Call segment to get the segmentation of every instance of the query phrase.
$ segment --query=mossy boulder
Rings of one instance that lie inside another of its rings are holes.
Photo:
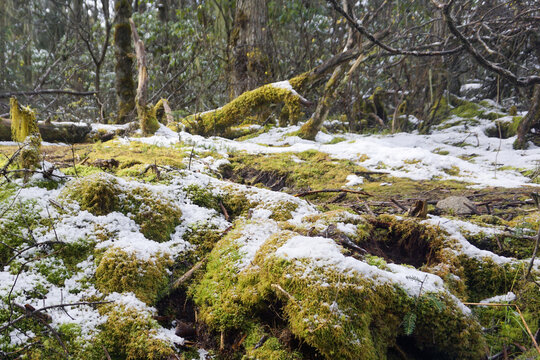
[[[63,195],[78,202],[81,209],[86,210],[93,214],[98,216],[107,214],[117,210],[119,205],[120,197],[123,191],[115,177],[106,173],[101,172],[97,172],[71,182],[63,191]]]
[[[416,348],[427,354],[440,358],[476,359],[482,356],[483,342],[479,325],[468,315],[450,294],[440,288],[434,292],[432,287],[426,287],[423,294],[418,283],[414,290],[395,277],[406,270],[389,264],[389,270],[382,270],[358,260],[341,255],[341,248],[330,239],[300,236],[293,231],[284,231],[270,235],[261,245],[261,239],[257,240],[258,248],[254,257],[246,267],[243,259],[246,239],[238,228],[217,244],[211,254],[206,273],[199,285],[194,288],[195,300],[200,307],[202,319],[213,328],[221,330],[247,328],[254,317],[270,303],[283,303],[283,312],[289,328],[294,335],[314,348],[327,359],[384,359],[404,333],[402,325],[407,314],[414,314],[416,321],[410,334],[410,340]],[[430,280],[443,283],[435,277]],[[416,272],[416,277],[423,273]]]
[[[160,242],[170,240],[170,235],[181,222],[182,213],[180,208],[172,201],[149,188],[139,185],[132,185],[107,173],[99,172],[75,180],[68,184],[62,192],[61,197],[78,202],[81,209],[86,210],[95,215],[106,215],[114,211],[120,212],[128,216],[141,226],[141,231],[147,238]]]
[[[107,250],[102,256],[96,271],[96,284],[98,289],[105,293],[117,292],[121,293],[126,292],[132,292],[142,301],[149,305],[155,303],[160,293],[168,284],[168,267],[172,265],[172,261],[169,256],[161,255],[156,256],[149,259],[142,259],[138,257],[136,253],[127,251],[114,247]]]
[[[517,129],[522,118],[521,116],[514,116],[511,120],[503,119],[495,121],[493,126],[488,127],[483,131],[488,137],[492,137],[506,139],[515,136],[517,133]]]
[[[139,359],[156,360],[164,360],[172,358],[175,353],[170,343],[160,338],[158,331],[159,325],[152,317],[150,313],[133,307],[121,304],[113,303],[101,307],[100,312],[102,316],[106,316],[106,321],[100,327],[100,331],[92,340],[92,345],[85,350],[82,358],[95,360],[103,358],[103,349],[104,347],[113,359],[139,360]]]

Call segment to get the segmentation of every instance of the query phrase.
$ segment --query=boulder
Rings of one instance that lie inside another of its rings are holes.
[[[436,208],[443,211],[447,213],[452,213],[456,215],[469,215],[477,212],[474,203],[467,198],[463,196],[451,196],[439,201],[436,205]]]

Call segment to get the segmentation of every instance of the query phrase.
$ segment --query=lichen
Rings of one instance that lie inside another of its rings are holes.
[[[96,270],[96,284],[98,289],[104,293],[119,292],[132,292],[142,301],[149,305],[155,303],[161,291],[165,289],[168,283],[168,277],[167,268],[172,265],[172,261],[169,256],[159,255],[148,260],[143,260],[137,257],[135,253],[125,251],[118,248],[111,248],[104,253]]]

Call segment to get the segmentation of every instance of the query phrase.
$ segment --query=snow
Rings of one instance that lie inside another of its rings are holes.
[[[487,299],[481,300],[480,303],[502,303],[507,302],[509,303],[513,301],[517,298],[515,294],[511,291],[507,293],[507,294],[495,296]]]
[[[504,139],[492,138],[485,135],[484,130],[493,125],[493,121],[478,119],[478,125],[458,125],[434,131],[429,136],[416,133],[400,133],[385,135],[338,134],[346,140],[335,144],[328,144],[336,135],[319,132],[315,141],[311,141],[288,135],[298,130],[301,126],[292,126],[281,128],[274,128],[256,137],[242,141],[231,140],[218,137],[206,138],[184,132],[175,133],[163,126],[158,134],[145,138],[131,138],[124,141],[137,141],[160,146],[171,146],[182,141],[199,149],[215,149],[220,155],[226,155],[230,151],[244,151],[254,154],[267,154],[313,150],[324,152],[337,159],[351,160],[370,170],[386,173],[391,176],[408,178],[414,180],[453,180],[466,182],[477,188],[492,186],[511,188],[525,185],[540,186],[531,183],[530,179],[513,169],[534,170],[540,165],[540,148],[530,145],[528,150],[513,150],[514,137]],[[461,118],[453,117],[439,127],[456,122]],[[287,88],[287,82],[281,82],[272,85]],[[511,121],[511,117],[502,117],[499,121]],[[504,166],[512,167],[505,169],[498,169]],[[440,154],[448,151],[447,155]],[[465,159],[472,155],[472,159]]]
[[[342,248],[333,240],[328,238],[319,237],[295,236],[290,239],[282,246],[276,250],[275,254],[289,260],[308,259],[314,267],[325,269],[334,269],[340,273],[359,276],[372,280],[376,283],[390,283],[399,285],[402,288],[412,297],[416,297],[420,295],[420,290],[426,293],[433,292],[446,292],[441,278],[435,275],[427,273],[409,267],[393,264],[387,264],[389,271],[383,270],[349,256],[345,256],[342,252]],[[457,298],[452,297],[456,303],[465,314],[469,314],[470,310],[463,305]]]
[[[154,136],[119,138],[118,143],[140,142],[165,147],[190,145],[197,153],[210,149],[217,155],[200,158],[196,153],[191,161],[191,170],[171,171],[167,183],[151,185],[118,178],[119,185],[124,187],[143,186],[164,198],[169,199],[182,210],[181,223],[166,242],[159,243],[146,238],[138,225],[130,217],[118,212],[97,216],[80,209],[78,204],[62,201],[60,194],[64,185],[60,181],[58,190],[48,190],[31,184],[43,178],[37,174],[13,196],[2,204],[1,213],[29,200],[29,205],[44,220],[32,230],[36,243],[58,240],[68,244],[85,241],[104,251],[115,248],[134,254],[141,260],[150,260],[160,256],[178,257],[195,247],[182,238],[192,227],[209,226],[224,232],[233,225],[215,210],[197,206],[188,199],[183,189],[190,185],[196,185],[218,196],[238,192],[254,205],[242,227],[232,228],[239,233],[235,239],[241,256],[237,264],[239,271],[249,267],[262,245],[271,237],[283,229],[281,224],[271,219],[273,211],[282,207],[284,203],[297,205],[287,227],[307,227],[322,232],[330,225],[323,217],[314,223],[306,220],[307,215],[321,214],[314,205],[285,193],[222,181],[214,175],[223,164],[229,163],[229,153],[241,150],[251,154],[297,153],[308,150],[321,151],[336,159],[349,160],[369,170],[414,180],[454,180],[470,183],[471,187],[497,186],[510,188],[524,186],[539,187],[517,170],[536,170],[540,165],[540,148],[531,145],[527,150],[513,150],[512,145],[515,138],[501,139],[486,137],[484,130],[493,125],[492,121],[479,119],[477,125],[458,124],[459,118],[452,118],[428,135],[413,133],[373,135],[319,133],[314,142],[289,135],[298,130],[299,126],[272,129],[256,137],[243,141],[214,137],[206,138],[184,132],[177,133],[162,125]],[[389,283],[396,284],[413,297],[429,292],[445,292],[466,315],[471,311],[446,290],[440,277],[407,266],[389,263],[383,269],[343,254],[343,248],[330,238],[295,235],[276,250],[275,255],[294,262],[309,271],[315,268],[333,269],[341,273],[365,277],[376,284]],[[103,295],[87,280],[95,274],[96,260],[91,256],[78,264],[73,274],[67,276],[62,286],[54,285],[32,264],[18,275],[13,274],[15,267],[6,266],[0,273],[0,295],[5,296],[11,291],[13,301],[20,304],[30,304],[36,308],[64,303],[74,303]],[[423,223],[438,227],[446,232],[454,251],[472,258],[490,259],[499,264],[513,264],[527,261],[502,256],[478,248],[467,241],[465,234],[497,235],[506,230],[493,226],[479,226],[463,220],[430,215]],[[89,339],[106,319],[93,307],[84,305],[48,310],[55,328],[66,323],[74,323],[80,326],[84,338]],[[132,293],[111,293],[104,298],[146,314],[156,314],[156,310],[142,302]],[[350,213],[347,218],[333,219],[337,231],[354,238],[358,226],[350,223],[363,218]],[[171,343],[183,344],[184,340],[174,334],[174,330],[159,327],[155,336]],[[36,335],[15,330],[10,333],[13,344],[23,344]],[[348,174],[345,187],[361,187],[365,179],[357,174]],[[486,302],[513,302],[516,296],[511,292],[481,301]],[[45,266],[66,269],[61,259],[42,259]],[[92,129],[112,131],[128,126],[94,124]],[[21,254],[22,259],[28,259],[39,250],[36,246]],[[288,81],[271,84],[296,93]],[[39,287],[43,293],[39,300],[29,295]],[[199,355],[201,359],[207,358],[208,352],[201,349]],[[463,85],[467,89],[477,89],[477,83]],[[333,144],[329,143],[338,136],[346,140]],[[393,180],[389,179],[380,186],[391,186]],[[304,162],[299,157],[292,155],[293,162]],[[512,117],[502,117],[500,121],[511,121]],[[17,145],[11,142],[0,142],[0,145]],[[56,169],[54,173],[59,179],[63,175]],[[59,210],[53,203],[60,203],[64,210]],[[327,306],[339,312],[334,303]],[[45,170],[53,164],[43,163]],[[49,225],[54,219],[54,229]],[[538,261],[534,268],[540,268]]]

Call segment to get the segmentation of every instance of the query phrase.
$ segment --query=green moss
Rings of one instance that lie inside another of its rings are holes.
[[[37,124],[35,112],[28,107],[21,107],[15,97],[10,98],[10,111],[11,123],[12,139],[17,142],[24,142],[27,136],[33,134],[39,134],[39,130]]]
[[[283,304],[283,312],[289,328],[294,335],[311,346],[328,359],[382,359],[401,334],[400,325],[405,315],[413,310],[418,315],[417,329],[412,338],[418,348],[449,358],[477,359],[483,351],[479,326],[471,319],[459,313],[452,299],[443,294],[436,295],[445,306],[441,309],[428,302],[418,301],[406,295],[403,290],[389,283],[380,282],[355,274],[338,271],[330,266],[323,267],[307,259],[288,260],[274,255],[276,250],[297,234],[289,231],[280,232],[269,238],[258,250],[255,258],[247,268],[239,270],[239,244],[234,240],[242,236],[241,229],[237,229],[217,244],[211,254],[206,274],[194,291],[196,301],[200,308],[203,319],[213,328],[222,330],[243,328],[250,332],[249,319],[257,316],[258,312],[277,299]],[[272,351],[280,351],[280,343],[276,341],[269,343]],[[247,344],[247,355],[259,332]]]
[[[193,184],[188,186],[184,189],[188,198],[196,205],[207,208],[213,209],[219,212],[222,211],[219,204],[222,199],[220,196],[217,196],[212,193],[211,189],[207,188],[203,188],[197,185]]]
[[[521,116],[516,116],[510,121],[505,121],[501,120],[495,121],[494,126],[487,127],[484,131],[487,136],[505,139],[512,137],[516,135],[519,124],[522,118]]]
[[[162,197],[145,188],[139,187],[128,192],[125,204],[120,209],[121,212],[134,214],[133,219],[136,223],[140,225],[142,234],[149,239],[161,242],[169,240],[171,234],[181,222],[182,213],[179,207],[164,197]]]
[[[289,90],[268,84],[254,90],[248,91],[239,96],[235,99],[221,108],[200,114],[188,116],[181,121],[189,132],[204,135],[226,135],[227,131],[231,126],[238,125],[247,116],[259,113],[267,109],[270,105],[283,103],[287,110],[290,123],[296,123],[302,114],[299,97]]]
[[[169,359],[175,354],[170,344],[161,339],[157,335],[158,323],[151,317],[149,313],[138,311],[133,308],[129,308],[123,305],[113,304],[103,306],[100,310],[101,315],[106,317],[106,322],[100,326],[101,332],[92,339],[92,345],[85,350],[81,359],[85,359],[98,360],[103,358],[103,347],[107,350],[112,359],[116,359],[137,360],[141,359],[154,360],[164,360]]]
[[[61,197],[77,201],[82,210],[86,210],[95,215],[105,215],[114,211],[118,211],[131,217],[141,228],[141,232],[149,239],[161,242],[169,240],[170,235],[181,222],[182,212],[176,204],[145,187],[138,186],[131,188],[120,185],[114,176],[104,173],[97,173],[72,181],[62,192]]]
[[[458,258],[463,270],[463,277],[467,288],[467,292],[470,301],[478,301],[493,296],[493,294],[505,294],[512,289],[515,282],[523,265],[521,264],[506,264],[502,265],[495,263],[491,258],[480,258],[482,259],[471,258],[461,254]]]
[[[67,187],[63,191],[63,195],[68,197],[78,202],[82,210],[86,210],[95,215],[105,215],[116,210],[119,205],[119,195],[123,192],[116,179],[112,176],[102,172],[90,175],[83,178],[77,179],[69,183]]]
[[[335,137],[330,141],[325,144],[336,144],[341,142],[346,141],[346,139],[342,137]]]
[[[144,107],[137,105],[137,110],[139,117],[140,126],[143,133],[143,135],[151,135],[155,133],[159,128],[159,123],[156,112],[162,109],[162,103],[161,105],[161,109],[157,107],[148,106]]]
[[[38,133],[34,133],[27,136],[24,141],[22,150],[19,155],[18,163],[21,169],[34,169],[40,167],[41,153],[40,151],[41,147],[41,137]]]
[[[4,194],[5,198],[0,204],[3,216],[0,222],[0,264],[3,265],[16,254],[15,249],[21,249],[29,244],[31,240],[27,235],[27,231],[34,231],[40,224],[41,218],[39,215],[40,209],[36,206],[36,201],[32,200],[20,201],[15,207],[11,202],[12,198]],[[10,189],[9,185],[7,188]]]
[[[466,103],[458,106],[450,111],[450,113],[459,117],[464,118],[477,118],[481,116],[483,112],[477,104],[470,102],[466,102]]]
[[[264,330],[262,326],[255,324],[249,330],[248,335],[245,341],[244,346],[246,350],[246,353],[242,359],[245,360],[263,359],[274,360],[301,360],[302,356],[297,352],[288,350],[280,343],[279,339],[268,334]],[[260,345],[261,340],[265,341]]]
[[[96,284],[98,289],[104,293],[117,292],[132,292],[142,301],[149,305],[155,303],[161,291],[165,289],[168,283],[168,279],[167,268],[172,265],[171,259],[167,256],[162,255],[148,260],[139,259],[135,253],[131,253],[115,248],[111,248],[104,253],[96,270]]]
[[[299,153],[286,153],[263,155],[255,157],[246,153],[238,153],[228,159],[232,162],[221,169],[226,177],[231,177],[234,181],[251,185],[261,184],[275,190],[285,186],[297,189],[310,189],[315,190],[327,188],[329,183],[335,188],[346,185],[346,176],[365,169],[348,160],[336,160],[324,153],[312,150]]]
[[[530,343],[530,338],[524,327],[521,319],[514,307],[481,307],[479,306],[474,308],[474,312],[482,325],[489,330],[486,334],[486,338],[489,348],[490,354],[495,354],[513,347],[513,344],[526,344]],[[525,320],[530,327],[533,334],[535,333],[538,327],[538,315],[535,316],[531,313],[522,311]],[[521,351],[517,346],[514,351]]]

